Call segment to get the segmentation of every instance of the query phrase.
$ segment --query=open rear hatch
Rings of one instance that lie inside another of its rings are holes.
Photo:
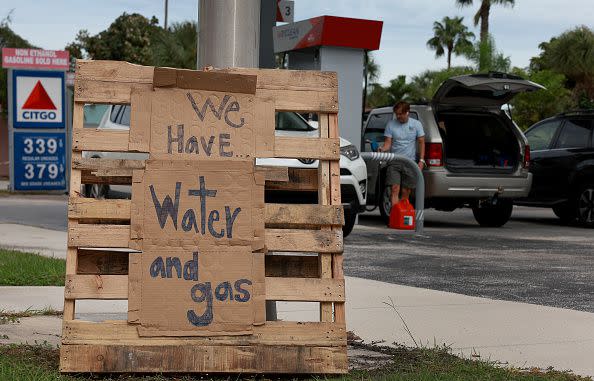
[[[501,112],[501,106],[508,102],[518,93],[538,90],[544,87],[516,76],[499,73],[456,76],[443,83],[434,96],[432,104],[444,144],[445,165],[451,172],[470,173],[512,173],[521,161],[522,148],[510,119]]]

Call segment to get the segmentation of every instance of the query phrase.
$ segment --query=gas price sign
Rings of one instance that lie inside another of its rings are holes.
[[[14,132],[14,184],[15,190],[66,190],[66,179],[65,148],[66,144],[65,133],[33,132]]]

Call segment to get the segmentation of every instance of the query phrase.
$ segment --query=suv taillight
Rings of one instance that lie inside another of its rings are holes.
[[[425,160],[428,166],[443,166],[443,152],[441,143],[426,143],[425,156]]]
[[[528,145],[525,146],[524,154],[524,158],[523,167],[528,169],[530,164],[530,146]]]

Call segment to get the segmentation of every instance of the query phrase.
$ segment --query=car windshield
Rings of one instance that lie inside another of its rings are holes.
[[[283,131],[313,131],[316,129],[308,123],[305,119],[298,114],[291,112],[276,112],[276,125],[275,129]]]

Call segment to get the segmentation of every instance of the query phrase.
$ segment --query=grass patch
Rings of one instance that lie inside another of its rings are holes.
[[[0,249],[0,286],[64,286],[65,272],[65,260],[61,259],[44,257],[36,254],[28,253],[17,251]]]
[[[61,316],[63,312],[55,310],[50,307],[41,310],[29,309],[19,312],[8,312],[0,309],[0,325],[14,323],[18,323],[20,318],[24,318],[36,316]]]
[[[400,347],[375,349],[391,355],[394,359],[391,365],[381,370],[361,371],[354,371],[342,377],[333,378],[320,376],[312,378],[274,377],[274,379],[285,380],[298,379],[359,381],[364,380],[448,381],[453,380],[459,381],[472,380],[509,381],[586,381],[592,379],[552,370],[547,371],[500,368],[489,362],[462,359],[451,354],[446,348],[438,349],[413,349]],[[0,380],[27,381],[31,380],[48,381],[102,380],[155,381],[174,380],[178,381],[193,380],[270,380],[270,377],[237,376],[237,375],[214,378],[199,374],[191,376],[181,375],[150,375],[146,376],[129,374],[115,375],[61,375],[58,370],[59,362],[59,350],[47,345],[0,345]]]

